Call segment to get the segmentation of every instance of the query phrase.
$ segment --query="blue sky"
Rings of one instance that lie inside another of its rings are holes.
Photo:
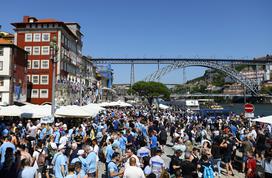
[[[77,1],[57,0],[38,1],[36,0],[1,1],[0,22],[3,31],[13,32],[10,23],[21,21],[24,15],[34,16],[38,18],[54,18],[62,21],[71,22],[77,22],[81,25],[84,36],[83,40],[84,44],[83,51],[84,55],[90,55],[94,57],[196,57],[229,58],[227,57],[240,58],[250,58],[262,56],[268,54],[272,54],[272,15],[271,10],[272,4],[272,0],[155,0],[81,0]],[[124,65],[118,66],[113,64],[115,75],[115,83],[128,83],[129,79],[130,65]],[[157,66],[153,65],[144,66],[142,65],[135,65],[136,80],[142,79],[149,74],[156,70]],[[168,83],[182,83],[182,70],[170,73],[161,80]],[[191,79],[202,74],[205,68],[195,67],[186,68],[186,78]]]

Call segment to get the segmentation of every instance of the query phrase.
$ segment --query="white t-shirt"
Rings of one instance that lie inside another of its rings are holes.
[[[36,131],[37,127],[34,125],[31,127],[29,127],[29,136],[34,137],[36,137]]]
[[[152,157],[149,162],[149,163],[151,167],[152,172],[155,174],[156,174],[157,177],[159,177],[163,169],[164,167],[165,169],[165,164],[164,160],[159,156],[157,155],[153,157]]]
[[[93,151],[98,155],[99,149],[98,145],[96,145],[93,147]]]
[[[143,173],[142,169],[136,166],[130,166],[126,167],[126,168],[124,172],[123,178],[145,178],[144,171]]]

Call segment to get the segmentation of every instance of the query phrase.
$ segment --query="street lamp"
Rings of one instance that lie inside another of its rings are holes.
[[[52,91],[51,108],[51,115],[54,119],[55,107],[55,92],[56,78],[56,74],[55,70],[57,61],[58,63],[57,57],[58,49],[57,42],[57,38],[55,34],[50,42],[50,56],[51,54],[50,58],[52,62]]]

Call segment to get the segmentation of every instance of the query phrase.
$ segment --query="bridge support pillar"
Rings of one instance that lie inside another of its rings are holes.
[[[130,84],[131,88],[132,86],[135,82],[135,76],[134,67],[134,63],[131,63],[131,67],[130,76]]]

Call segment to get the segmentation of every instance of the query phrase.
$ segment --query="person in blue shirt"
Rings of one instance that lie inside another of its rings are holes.
[[[106,153],[106,164],[105,162],[106,170],[106,174],[108,172],[107,167],[108,169],[108,164],[111,162],[112,156],[114,152],[112,146],[113,140],[111,137],[108,142],[108,144],[106,148],[105,155]]]
[[[157,139],[156,132],[154,129],[151,134],[152,134],[151,138],[150,139],[150,145],[151,153],[153,156],[156,152],[157,146]]]
[[[1,158],[0,167],[0,169],[5,161],[5,157],[6,149],[10,147],[11,148],[12,148],[14,154],[16,150],[16,149],[14,144],[12,143],[11,142],[12,138],[11,136],[7,136],[5,139],[4,143],[1,145],[0,150]]]
[[[116,152],[114,152],[112,156],[112,160],[111,161],[108,165],[107,170],[108,168],[108,177],[111,178],[118,178],[122,176],[124,172],[123,168],[122,170],[121,168],[120,172],[117,165],[120,161],[120,154]]]
[[[87,166],[87,171],[88,169],[87,173],[89,177],[94,178],[95,178],[97,174],[98,175],[97,163],[98,159],[97,155],[91,146],[86,146],[85,150],[87,154],[86,160]]]
[[[41,128],[42,126],[41,131],[39,135],[39,139],[42,140],[46,137],[46,133],[47,131],[46,126],[43,122],[41,125]]]
[[[120,131],[118,134],[118,137],[120,145],[121,154],[124,155],[125,153],[127,141],[127,139]]]
[[[60,145],[58,149],[60,151],[53,156],[52,164],[55,166],[53,167],[55,178],[62,178],[66,176],[67,175],[67,171],[68,165],[67,166],[68,161],[66,156],[64,154],[66,147],[65,149],[65,145]]]
[[[53,134],[54,136],[54,143],[58,144],[59,142],[60,137],[60,133],[58,127],[55,127],[54,130],[55,130]]]
[[[113,124],[113,127],[114,131],[117,131],[119,126],[119,122],[116,117],[115,119],[114,117],[114,120],[112,124]]]

